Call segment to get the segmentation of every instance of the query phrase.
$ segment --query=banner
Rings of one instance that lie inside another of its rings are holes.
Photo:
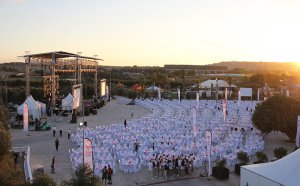
[[[90,139],[86,138],[84,138],[84,149],[83,160],[85,165],[89,166],[92,171],[93,171],[93,150],[92,141]]]
[[[212,139],[212,135],[211,131],[207,130],[205,132],[206,143],[207,147],[207,151],[208,165],[209,169],[208,170],[208,176],[211,176],[212,171],[211,162],[211,149]]]
[[[223,108],[224,122],[226,119],[226,115],[227,107],[227,103],[225,99],[223,101]]]
[[[197,105],[196,106],[198,110],[199,106],[199,92],[197,90],[196,96],[196,100],[197,104],[196,102]]]
[[[24,104],[23,111],[23,130],[24,132],[28,132],[28,128],[29,118],[28,106],[25,102]]]
[[[178,100],[180,101],[181,100],[180,95],[180,89],[179,88],[177,89],[178,93]]]
[[[241,95],[240,91],[238,91],[238,107],[240,107]]]
[[[161,100],[161,89],[159,87],[158,92],[158,99]]]
[[[196,114],[196,108],[193,108],[192,111],[192,115],[193,121],[192,119],[193,132],[195,138],[197,135],[196,120],[196,116],[197,112]]]
[[[299,147],[300,133],[300,117],[298,114],[297,119],[297,126],[296,141],[296,146]]]
[[[108,87],[108,85],[106,85],[106,90],[105,88],[106,92],[106,98],[108,101],[109,97],[109,91],[110,91]],[[109,101],[110,101],[110,100],[109,99]]]
[[[227,100],[227,95],[228,93],[227,88],[225,88],[225,100]]]

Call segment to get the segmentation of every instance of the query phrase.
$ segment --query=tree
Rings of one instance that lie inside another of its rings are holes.
[[[99,186],[101,185],[99,179],[93,175],[93,171],[86,165],[80,165],[75,172],[75,177],[70,179],[69,181],[63,181],[62,184],[64,186]]]
[[[252,120],[255,126],[264,133],[267,134],[273,131],[279,131],[285,133],[289,137],[289,141],[292,142],[295,140],[297,124],[297,116],[300,112],[300,103],[294,99],[283,96],[274,96],[269,98],[265,101],[257,105],[256,109],[253,115]]]
[[[7,124],[6,126],[7,120],[7,113],[6,109],[2,106],[0,104],[0,166],[0,186],[4,186],[8,185],[13,186],[22,184],[24,181],[24,179],[22,175],[22,172],[18,169],[13,160],[13,156],[10,152],[11,149],[10,136],[9,132],[7,130]]]

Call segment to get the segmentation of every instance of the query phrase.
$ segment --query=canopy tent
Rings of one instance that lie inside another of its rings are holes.
[[[219,88],[234,88],[238,87],[233,84],[230,85],[230,84],[223,80],[208,80],[206,81],[205,81],[201,83],[200,82],[199,88],[211,88],[211,86],[216,87],[218,85]]]
[[[283,158],[273,162],[243,166],[241,168],[241,172],[240,185],[263,186],[282,186],[280,185],[291,186],[298,185],[300,182],[300,177],[297,175],[300,175],[300,168],[299,170],[300,162],[299,160],[300,156],[300,149]]]
[[[37,105],[38,103],[41,109],[41,116],[45,116],[46,114],[46,104],[39,101],[36,101]]]
[[[24,104],[25,102],[28,106],[29,113],[29,117],[33,119],[33,120],[38,119],[42,118],[41,117],[41,106],[37,103],[36,102],[32,96],[30,96],[32,95],[28,96],[24,103],[17,108],[17,112],[19,115],[23,115]]]
[[[148,91],[159,91],[161,89],[159,87],[155,86],[151,86],[146,89]]]
[[[73,105],[75,98],[71,95],[73,94],[69,93],[68,96],[63,99],[62,100],[62,110],[71,110],[73,109]]]

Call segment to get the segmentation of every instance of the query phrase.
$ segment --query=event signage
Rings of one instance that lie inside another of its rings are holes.
[[[205,133],[206,142],[207,146],[207,151],[208,165],[209,169],[208,172],[208,176],[211,176],[212,171],[211,168],[212,170],[211,165],[211,150],[212,138],[212,134],[210,130],[206,130]]]
[[[25,102],[24,104],[23,111],[23,131],[28,132],[28,127],[29,119],[29,115],[28,110],[29,112],[28,106]]]
[[[298,115],[297,118],[297,126],[296,141],[296,146],[299,147],[300,133],[300,115]]]
[[[159,87],[158,92],[158,99],[161,100],[161,89]]]
[[[196,108],[193,108],[192,110],[193,122],[192,124],[193,128],[193,133],[195,138],[197,135],[196,120],[196,116],[197,112],[196,114]]]
[[[226,115],[227,103],[225,99],[223,101],[223,108],[224,122],[226,119]]]
[[[83,155],[84,160],[84,164],[90,167],[91,170],[93,170],[93,150],[92,141],[90,139],[86,138],[84,138],[84,157]]]
[[[196,96],[197,106],[197,110],[199,107],[199,92],[197,90]]]
[[[106,98],[108,101],[109,97],[109,90],[110,92],[108,85],[106,85]]]

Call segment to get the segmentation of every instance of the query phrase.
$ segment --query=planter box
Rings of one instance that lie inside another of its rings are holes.
[[[95,109],[93,109],[93,115],[97,115],[97,110]]]
[[[244,165],[248,165],[245,163],[238,163],[240,164],[235,164],[235,173],[238,175],[240,175],[240,167]]]
[[[219,181],[220,180],[229,179],[229,169],[225,167],[219,168],[221,167],[213,167],[212,172],[212,176],[216,177]]]

